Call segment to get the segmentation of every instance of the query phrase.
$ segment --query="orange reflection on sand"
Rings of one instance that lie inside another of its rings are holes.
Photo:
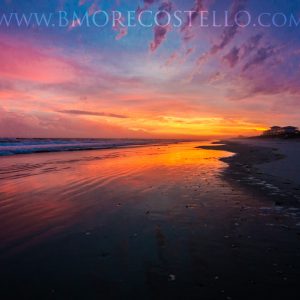
[[[144,195],[151,189],[151,193],[155,190],[177,187],[182,185],[184,176],[189,175],[192,179],[201,170],[206,178],[211,177],[213,182],[215,174],[225,166],[218,158],[231,154],[220,151],[195,149],[201,142],[174,144],[167,146],[160,145],[122,149],[62,153],[40,154],[2,158],[7,174],[2,175],[0,200],[1,205],[0,210],[1,226],[0,235],[4,248],[12,246],[18,240],[23,247],[37,243],[70,227],[90,219],[92,215],[97,214],[110,213],[116,209],[114,203],[128,199],[128,201],[136,197],[139,201],[145,201]],[[14,169],[13,173],[8,171]],[[198,178],[194,180],[202,180]]]

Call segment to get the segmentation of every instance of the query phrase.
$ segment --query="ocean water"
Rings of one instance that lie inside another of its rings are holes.
[[[87,150],[108,149],[132,146],[138,146],[150,144],[161,143],[167,143],[167,141],[158,140],[150,139],[22,139],[2,138],[0,141],[0,156],[14,155],[19,154],[41,153],[44,152],[53,152],[72,151]]]

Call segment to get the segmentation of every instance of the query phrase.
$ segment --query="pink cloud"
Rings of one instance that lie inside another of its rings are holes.
[[[232,26],[226,27],[225,28],[222,34],[219,42],[213,46],[210,51],[212,55],[213,54],[214,54],[226,47],[233,39],[237,33],[239,28],[239,24],[241,23],[240,17],[236,20],[234,20],[236,16],[239,11],[245,10],[245,8],[247,0],[234,0],[232,5],[230,9],[230,13],[229,20],[230,24],[234,24]]]
[[[119,21],[118,20],[113,28],[117,33],[117,34],[115,38],[116,41],[117,39],[117,41],[121,39],[127,35],[128,33],[128,27],[126,26],[124,26],[125,19],[124,16],[122,16]]]
[[[154,32],[154,38],[150,45],[150,50],[153,52],[162,44],[164,40],[166,40],[167,33],[171,30],[171,26],[170,25],[166,25],[164,24],[164,20],[166,17],[165,13],[162,12],[171,12],[172,8],[172,3],[173,2],[165,0],[160,6],[158,10],[158,12],[157,19],[159,23],[160,24],[155,26],[153,30]]]
[[[161,26],[155,26],[154,29],[154,38],[150,45],[150,50],[153,52],[159,47],[166,38],[166,36],[171,27],[167,26],[163,27]]]
[[[239,48],[235,47],[233,47],[229,53],[223,57],[223,60],[228,63],[231,68],[235,66],[238,62],[239,58]]]
[[[194,1],[194,5],[193,7],[190,11],[192,12],[191,15],[188,16],[186,21],[181,30],[184,31],[189,27],[190,27],[193,25],[200,14],[204,9],[204,0],[196,0]]]
[[[99,1],[94,1],[91,5],[88,10],[89,15],[92,15],[97,11],[101,10],[100,5],[100,1],[98,0]]]
[[[264,63],[266,60],[275,55],[276,51],[275,47],[271,46],[269,46],[265,47],[259,48],[256,52],[244,66],[243,68],[243,72],[256,65],[258,65]]]
[[[137,11],[139,13],[147,9],[154,4],[154,3],[160,1],[158,0],[143,0],[143,5],[144,3],[143,7],[138,6]]]
[[[73,138],[96,137],[102,138],[125,137],[145,137],[147,133],[140,131],[134,131],[124,128],[121,126],[109,123],[104,120],[102,121],[93,121],[84,119],[79,117],[75,118],[65,116],[61,116],[58,114],[50,114],[34,115],[25,113],[13,112],[7,111],[0,107],[0,136],[5,137],[24,137],[31,138],[36,137],[55,138],[53,137],[62,138],[67,138],[65,137]]]
[[[88,0],[79,0],[79,4],[77,5],[81,6],[88,2]]]
[[[75,70],[76,66],[72,65],[70,61],[49,50],[42,50],[37,47],[23,43],[22,41],[12,40],[2,36],[2,39],[0,43],[0,63],[1,65],[0,74],[2,78],[23,80],[26,81],[31,81],[43,83],[56,83],[61,82],[75,78]]]
[[[188,41],[193,38],[194,34],[192,32],[192,27],[195,23],[198,17],[200,16],[201,12],[205,10],[204,1],[205,0],[195,0],[193,8],[190,11],[192,12],[187,18],[181,29],[181,33],[182,32],[184,37],[183,37],[185,41]]]
[[[220,51],[230,44],[230,43],[234,38],[238,32],[239,28],[238,23],[241,23],[241,20],[237,20],[240,22],[233,22],[234,18],[239,11],[244,10],[247,0],[234,0],[230,8],[229,22],[234,25],[225,28],[222,33],[220,37],[218,42],[214,43],[207,52],[201,54],[197,61],[196,68],[191,76],[192,79],[198,72],[200,67]],[[230,64],[236,64],[238,60],[238,53],[233,53],[239,50],[232,49],[233,52],[228,54],[228,55],[224,57],[226,61]],[[234,58],[237,61],[233,62]]]
[[[124,28],[120,28],[118,33],[116,37],[114,38],[117,40],[119,40],[126,36],[128,33],[128,28],[126,27]]]
[[[167,66],[169,66],[173,64],[178,58],[178,55],[175,51],[174,54],[173,52],[167,60],[165,64]]]

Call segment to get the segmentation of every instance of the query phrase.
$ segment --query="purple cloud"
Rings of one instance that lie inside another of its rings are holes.
[[[241,55],[242,59],[243,58],[250,55],[259,45],[262,39],[263,35],[264,34],[259,33],[259,34],[252,36],[247,42],[242,45],[240,49]]]
[[[159,10],[159,13],[157,17],[159,21],[164,19],[165,17],[165,13],[162,12],[165,11],[170,13],[172,11],[173,5],[171,1],[164,1],[160,6],[158,10]]]
[[[140,13],[145,10],[147,9],[154,4],[154,3],[160,1],[158,0],[144,0],[143,2],[143,4],[144,2],[143,7],[138,6],[137,10],[135,10],[139,13]]]
[[[239,62],[249,56],[254,50],[258,49],[259,44],[263,36],[262,34],[258,34],[253,36],[249,39],[239,48],[235,46],[230,51],[227,55],[223,56],[223,61],[227,62],[231,68],[235,67]]]
[[[238,62],[239,60],[239,55],[240,49],[236,47],[233,47],[229,53],[223,57],[223,60],[227,62],[232,69]]]
[[[154,29],[154,39],[151,43],[150,46],[150,50],[153,52],[157,49],[166,38],[166,35],[169,29],[169,27],[155,26]]]
[[[160,25],[156,25],[153,30],[154,30],[154,38],[150,45],[150,50],[153,52],[157,49],[166,38],[167,33],[170,29],[170,25],[164,26],[164,24],[167,24],[162,21],[166,18],[166,13],[165,15],[164,11],[171,12],[172,8],[172,2],[168,0],[163,2],[160,6],[158,10],[159,12],[157,16]]]
[[[243,72],[256,65],[260,65],[261,64],[269,58],[273,56],[275,53],[275,48],[272,46],[268,46],[266,47],[265,47],[258,49],[254,56],[247,62],[243,68]]]
[[[210,53],[214,54],[226,47],[233,39],[238,31],[239,27],[239,25],[237,25],[241,23],[241,15],[236,19],[235,19],[238,12],[244,10],[246,5],[247,0],[234,0],[230,10],[229,22],[233,25],[225,28],[221,36],[220,42],[212,47]]]
[[[80,110],[60,110],[56,112],[65,114],[78,115],[96,116],[108,117],[117,118],[128,118],[127,116],[118,114],[109,113],[99,112],[95,112]]]
[[[165,10],[169,12],[171,11],[173,7],[173,3],[169,0],[164,0],[166,1],[162,1],[164,2],[160,5],[159,10]]]
[[[201,13],[204,9],[204,0],[195,0],[195,2],[193,8],[190,10],[192,11],[191,15],[188,16],[186,21],[182,27],[180,31],[184,33],[184,40],[186,41],[190,40],[193,36],[190,31],[191,26],[194,24],[197,18]]]
[[[206,52],[201,54],[201,55],[198,59],[196,64],[197,66],[191,77],[192,79],[196,73],[197,74],[199,68],[218,52],[224,49],[234,38],[238,31],[239,27],[237,23],[241,22],[241,20],[236,20],[239,22],[233,22],[236,15],[239,11],[244,10],[247,0],[234,0],[230,10],[229,22],[233,23],[233,26],[225,28],[220,38],[219,43],[215,44]],[[224,57],[225,60],[229,60],[229,63],[235,65],[238,61],[238,55],[236,49],[232,49],[233,53],[230,53]]]

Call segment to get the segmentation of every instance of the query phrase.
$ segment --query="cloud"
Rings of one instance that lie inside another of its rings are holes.
[[[232,69],[237,63],[239,59],[239,53],[240,49],[236,47],[233,47],[229,53],[223,57],[223,60],[227,62]]]
[[[239,24],[241,23],[241,13],[237,19],[236,17],[239,11],[245,10],[247,0],[234,0],[232,5],[230,9],[229,23],[233,25],[231,26],[225,27],[225,28],[221,36],[219,43],[214,45],[211,49],[211,53],[214,54],[226,47],[233,39],[236,34],[237,33],[239,28]]]
[[[275,97],[280,97],[280,100],[285,102],[293,98],[299,98],[300,92],[300,88],[298,83],[298,79],[300,75],[299,69],[286,68],[285,60],[282,60],[282,57],[288,57],[290,53],[285,49],[278,47],[268,45],[262,46],[255,51],[253,55],[250,55],[248,60],[236,74],[231,78],[232,82],[232,87],[229,93],[229,97],[233,100],[243,100],[248,99],[250,100],[256,97],[270,97],[269,101],[273,104]]]
[[[169,0],[167,0],[163,2],[162,3],[159,7],[159,11],[164,11],[171,12],[173,7],[173,3]],[[158,15],[158,19],[160,19],[164,17],[164,14],[159,13]]]
[[[55,97],[61,101],[68,98],[73,102],[75,98],[86,97],[90,99],[103,99],[111,97],[112,94],[118,94],[130,87],[133,89],[139,89],[144,86],[142,78],[118,67],[113,67],[103,60],[102,53],[85,54],[83,57],[80,50],[71,53],[67,52],[63,54],[60,48],[50,47],[43,47],[35,42],[27,43],[20,38],[11,37],[1,34],[0,49],[0,98],[4,100],[14,100],[19,98],[21,101],[28,100],[28,97],[37,101],[37,106],[42,102],[52,106]],[[100,68],[94,61],[103,61]]]
[[[230,8],[229,21],[227,22],[233,25],[231,26],[225,27],[219,39],[219,42],[215,43],[211,46],[209,50],[201,54],[197,60],[195,68],[191,73],[189,77],[190,82],[200,71],[202,67],[206,62],[220,51],[224,49],[234,38],[237,33],[239,28],[238,24],[242,23],[239,17],[238,20],[235,20],[237,13],[242,10],[245,10],[247,0],[233,0],[233,3]],[[235,65],[238,61],[237,53],[238,49],[233,48],[229,54],[222,58],[227,61],[231,64]]]
[[[191,28],[194,24],[196,20],[201,13],[204,9],[204,0],[195,0],[195,2],[193,8],[189,11],[192,11],[191,15],[188,16],[186,21],[183,25],[181,29],[181,32],[184,33],[184,40],[186,41],[190,40],[193,36],[190,31]]]
[[[154,38],[150,45],[150,50],[153,52],[157,49],[166,38],[167,33],[170,29],[170,27],[168,26],[163,27],[161,26],[155,26],[154,29]]]
[[[104,120],[96,121],[77,118],[75,119],[65,115],[60,116],[55,113],[43,113],[36,114],[30,113],[12,112],[0,107],[0,137],[7,137],[39,138],[41,137],[48,138],[127,138],[136,138],[147,137],[148,133],[144,131],[132,130],[119,125],[108,122]]]
[[[178,52],[180,51],[174,52],[169,56],[164,65],[166,66],[170,66],[176,63],[180,64],[184,64],[187,60],[189,57],[195,50],[194,48],[187,48],[189,49],[184,49],[184,52],[182,53]]]
[[[154,38],[152,42],[150,44],[150,50],[153,52],[159,47],[166,38],[167,33],[171,30],[171,26],[169,25],[162,25],[164,24],[163,22],[166,17],[165,13],[162,12],[164,11],[171,12],[172,8],[172,2],[170,1],[164,1],[160,6],[158,10],[158,12],[157,19],[160,25],[156,25],[153,30],[154,30]]]
[[[256,65],[260,65],[261,64],[269,58],[273,56],[275,53],[275,49],[273,46],[269,46],[267,47],[263,47],[257,50],[257,51],[253,57],[245,64],[243,68],[243,72]]]
[[[224,74],[220,73],[222,72],[217,71],[217,72],[213,74],[209,77],[208,81],[210,84],[214,84],[214,83],[224,79]]]
[[[172,53],[165,63],[165,66],[169,66],[173,64],[178,58],[178,54],[175,52],[173,53]]]
[[[89,1],[87,0],[79,0],[79,4],[77,5],[81,6],[84,5]]]
[[[234,46],[227,55],[223,56],[223,61],[227,63],[228,63],[231,68],[235,67],[240,61],[244,60],[249,56],[256,50],[257,50],[262,39],[263,35],[260,33],[251,37],[244,43],[239,47]],[[257,51],[260,52],[261,49]],[[248,65],[247,68],[249,67]]]
[[[114,118],[118,118],[123,119],[128,118],[128,116],[117,114],[101,112],[95,112],[80,110],[58,110],[57,112],[65,114],[78,115],[94,116],[109,117]]]
[[[185,53],[185,57],[186,57],[193,53],[195,49],[193,48],[188,48]]]
[[[8,91],[15,90],[15,86],[12,81],[2,80],[0,80],[0,91]]]
[[[122,28],[121,27],[118,31],[118,33],[116,37],[114,38],[117,40],[119,40],[126,36],[128,33],[128,28],[126,27]]]
[[[194,6],[193,7],[190,11],[192,12],[191,15],[188,16],[186,21],[181,30],[184,31],[189,27],[194,24],[197,18],[200,14],[203,9],[204,11],[204,5],[203,0],[195,0]]]
[[[95,0],[97,1],[94,1],[91,5],[88,10],[88,14],[91,15],[92,15],[97,11],[101,10],[100,5],[100,0]]]
[[[9,79],[31,81],[43,83],[55,83],[62,82],[76,78],[75,73],[80,70],[79,65],[64,57],[50,50],[40,49],[37,46],[23,42],[19,39],[8,37],[4,35],[1,35],[0,50],[0,66],[1,64],[0,75],[2,78]]]
[[[158,1],[156,0],[145,0],[143,1],[145,5],[151,5],[155,3],[156,2]]]
[[[249,38],[249,40],[241,46],[240,50],[241,54],[241,58],[247,57],[248,56],[255,50],[256,50],[260,43],[263,37],[263,35],[264,34],[260,33]]]
[[[120,20],[116,21],[115,26],[113,28],[117,33],[115,40],[120,40],[124,37],[127,36],[128,32],[128,28],[125,24],[125,20],[124,16],[120,16]]]
[[[137,11],[137,13],[141,13],[142,11],[146,10],[155,3],[159,1],[160,0],[143,0],[143,5],[144,3],[143,7],[138,6]]]

